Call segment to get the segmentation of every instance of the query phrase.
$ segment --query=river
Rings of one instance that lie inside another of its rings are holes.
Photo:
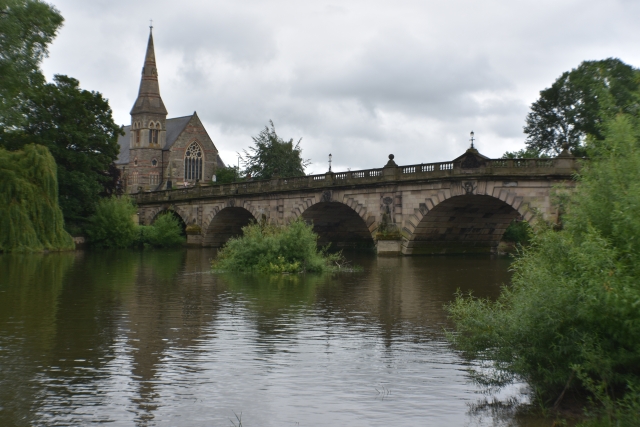
[[[450,326],[442,305],[452,300],[456,289],[493,299],[510,279],[509,258],[484,256],[406,257],[383,258],[372,255],[349,255],[351,261],[363,267],[363,272],[328,275],[291,275],[267,277],[210,273],[211,249],[178,250],[92,251],[29,255],[0,255],[0,426],[83,426],[100,422],[115,426],[230,426],[259,427],[280,426],[542,426],[547,424],[480,404],[489,397],[470,381],[467,362],[446,343],[443,331]],[[517,385],[501,392],[500,398],[526,400],[525,386]]]

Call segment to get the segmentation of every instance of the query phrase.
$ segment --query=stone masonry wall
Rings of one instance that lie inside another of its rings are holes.
[[[195,113],[184,130],[174,143],[170,150],[170,156],[173,169],[173,175],[174,185],[180,186],[184,181],[184,156],[186,150],[192,142],[197,141],[202,149],[204,154],[203,175],[203,183],[211,182],[212,178],[215,173],[217,162],[217,151],[212,141],[208,135],[204,127]]]
[[[383,215],[387,214],[402,234],[402,250],[405,254],[439,252],[424,247],[435,244],[456,249],[475,247],[474,251],[485,251],[494,247],[510,221],[515,217],[532,222],[536,217],[553,223],[557,218],[557,211],[551,203],[551,193],[553,185],[563,183],[570,188],[571,182],[537,178],[524,180],[521,176],[520,180],[449,180],[437,182],[392,184],[358,188],[343,188],[299,191],[277,194],[264,194],[229,196],[215,200],[198,200],[142,206],[143,217],[151,220],[161,209],[172,209],[177,211],[187,224],[196,223],[201,226],[203,235],[202,241],[205,246],[219,240],[211,234],[216,226],[216,216],[227,208],[243,208],[249,215],[242,220],[265,218],[273,223],[284,224],[298,217],[308,217],[326,224],[331,223],[333,214],[329,213],[325,219],[321,218],[322,209],[309,209],[318,204],[338,203],[349,208],[374,238]],[[228,225],[231,220],[227,214],[224,219]]]

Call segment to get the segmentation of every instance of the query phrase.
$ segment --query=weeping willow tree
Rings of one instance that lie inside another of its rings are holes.
[[[74,248],[73,238],[64,230],[63,216],[58,204],[58,190],[56,162],[46,147],[31,144],[18,151],[8,151],[0,148],[0,252],[30,252],[48,250],[68,250]]]

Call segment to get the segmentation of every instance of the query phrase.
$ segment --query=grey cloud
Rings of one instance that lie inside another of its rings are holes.
[[[188,22],[189,25],[173,27],[168,31],[160,33],[159,41],[162,48],[182,54],[186,62],[197,61],[200,56],[220,56],[237,65],[252,66],[266,62],[275,58],[277,53],[274,30],[261,21],[254,13],[231,11],[223,16],[219,14],[199,14],[196,7],[180,11],[174,18],[179,22]],[[193,33],[193,28],[198,28],[197,36]]]
[[[634,19],[639,3],[621,1],[598,4],[587,0],[569,0],[508,2],[493,0],[481,2],[460,0],[448,2],[416,0],[390,2],[371,0],[320,4],[285,0],[207,1],[185,0],[178,3],[170,0],[108,1],[53,0],[67,20],[44,65],[47,74],[62,73],[77,77],[85,87],[107,95],[118,121],[125,124],[137,91],[148,30],[147,19],[153,18],[162,95],[172,117],[197,111],[222,151],[229,157],[251,144],[251,138],[272,118],[281,137],[303,138],[303,154],[314,162],[309,171],[322,172],[326,167],[326,155],[332,152],[336,168],[363,168],[383,165],[389,153],[394,153],[399,164],[450,160],[468,147],[468,131],[475,130],[481,152],[494,157],[523,146],[522,126],[530,103],[563,72],[578,65],[581,60],[617,56],[627,62],[640,65],[637,43],[640,31]]]
[[[372,110],[382,106],[396,110],[439,117],[479,114],[481,108],[470,95],[478,91],[506,91],[513,85],[493,67],[486,57],[479,56],[471,57],[461,56],[445,48],[433,48],[430,43],[421,42],[399,28],[380,34],[366,46],[363,52],[355,56],[347,63],[336,64],[332,69],[316,71],[308,68],[299,71],[300,79],[294,86],[293,92],[302,96],[310,94],[324,98],[349,98],[358,100],[363,106]]]

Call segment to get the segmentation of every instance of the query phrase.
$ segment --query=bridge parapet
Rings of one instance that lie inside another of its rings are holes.
[[[463,161],[444,162],[401,166],[387,166],[382,168],[321,174],[287,178],[276,178],[268,180],[244,181],[228,184],[207,184],[191,187],[132,194],[138,204],[241,195],[284,192],[305,189],[317,189],[359,185],[374,185],[378,183],[388,184],[392,182],[423,181],[477,177],[516,179],[520,177],[530,177],[541,176],[570,178],[579,168],[578,159],[570,157],[558,157],[546,159],[487,159],[471,167]]]

